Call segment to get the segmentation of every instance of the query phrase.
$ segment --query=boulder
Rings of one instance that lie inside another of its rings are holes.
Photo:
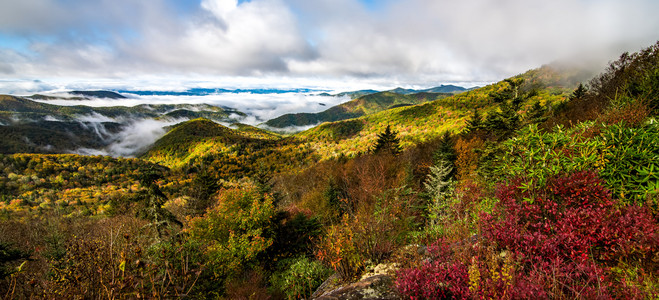
[[[394,285],[394,280],[392,276],[380,274],[364,278],[358,282],[336,288],[330,291],[324,292],[320,295],[316,295],[322,292],[322,285],[317,292],[312,295],[312,299],[325,300],[337,300],[360,299],[386,299],[384,300],[402,299]]]

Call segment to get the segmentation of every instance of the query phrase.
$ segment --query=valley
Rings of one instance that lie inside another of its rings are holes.
[[[657,109],[659,102],[659,43],[636,53],[626,54],[596,74],[581,69],[549,64],[473,90],[450,85],[421,90],[360,91],[315,97],[343,97],[338,105],[314,107],[315,112],[284,114],[256,123],[253,115],[235,108],[206,104],[143,104],[128,106],[55,105],[58,95],[0,96],[0,294],[12,298],[219,298],[298,299],[337,296],[342,287],[383,277],[385,294],[408,299],[461,298],[651,298],[659,296],[659,164]],[[66,101],[102,98],[121,99],[126,91],[75,91]],[[302,132],[283,132],[279,128],[311,126]],[[215,93],[212,89],[180,92]]]

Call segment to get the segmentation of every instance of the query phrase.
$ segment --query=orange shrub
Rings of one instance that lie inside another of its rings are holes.
[[[467,139],[461,137],[456,141],[455,150],[457,157],[455,165],[456,167],[456,178],[459,180],[463,180],[474,176],[478,167],[479,155],[473,150],[481,149],[485,143],[480,137],[473,137],[467,140]]]

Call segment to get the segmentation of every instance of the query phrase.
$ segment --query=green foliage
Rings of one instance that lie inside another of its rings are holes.
[[[188,207],[196,214],[201,214],[212,205],[212,197],[221,187],[216,177],[203,166],[201,166],[202,169],[195,174],[189,186],[189,192],[190,198],[187,203]]]
[[[20,261],[24,261],[30,257],[30,254],[15,248],[8,244],[0,242],[0,281],[6,277],[14,273],[20,271],[20,267],[16,268],[12,266]]]
[[[583,133],[594,125],[590,123],[585,123],[580,126],[567,130],[559,126],[552,132],[542,132],[537,125],[530,125],[520,131],[518,136],[503,142],[503,155],[491,162],[494,166],[495,172],[488,177],[494,180],[515,177],[529,178],[529,184],[543,184],[547,179],[560,173],[569,173],[586,169],[602,167],[604,163],[601,151],[603,145],[600,141],[584,137]]]
[[[286,295],[287,299],[308,299],[317,287],[321,285],[326,278],[331,274],[331,270],[325,267],[320,263],[309,259],[305,257],[290,260],[288,267],[282,272],[274,275],[271,280],[273,287]]]
[[[272,196],[268,195],[258,195],[253,189],[243,189],[221,190],[217,205],[202,216],[190,219],[189,231],[191,238],[197,240],[203,244],[207,245],[206,250],[211,270],[218,278],[225,278],[229,276],[235,276],[241,270],[254,264],[257,256],[273,244],[272,238],[265,237],[265,233],[271,225],[271,219],[275,213]]]
[[[445,161],[440,161],[435,165],[430,167],[430,173],[426,182],[424,182],[424,186],[426,190],[426,192],[432,200],[440,199],[450,185],[451,183],[450,175],[454,169]]]
[[[557,128],[552,132],[543,132],[535,125],[530,125],[519,133],[520,135],[503,143],[503,155],[491,163],[496,166],[496,170],[489,178],[527,177],[527,189],[534,185],[542,185],[547,179],[560,173],[567,173],[589,169],[597,170],[615,196],[625,203],[635,202],[642,204],[647,199],[652,199],[657,192],[657,183],[659,178],[656,171],[659,167],[656,163],[659,152],[656,142],[659,138],[659,129],[656,123],[651,122],[641,127],[631,128],[620,125],[607,126],[590,123],[583,123],[571,129]]]
[[[430,201],[427,208],[428,218],[428,230],[432,233],[438,232],[441,225],[440,219],[447,214],[450,198],[453,197],[454,186],[455,182],[451,179],[451,175],[453,168],[445,161],[438,161],[440,162],[430,168],[431,173],[429,174],[426,182],[424,182],[425,191],[430,197]]]
[[[659,209],[656,196],[659,191],[659,143],[659,124],[652,122],[644,126],[637,128],[629,128],[619,125],[608,126],[603,129],[600,139],[604,146],[602,158],[606,161],[599,174],[606,180],[608,186],[616,196],[627,202],[635,202],[642,204],[647,199],[654,199],[654,209]]]
[[[161,191],[157,183],[158,179],[162,179],[162,174],[154,169],[149,169],[138,175],[138,179],[142,188],[142,190],[137,193],[136,198],[141,206],[137,213],[137,216],[149,221],[148,227],[149,226],[155,229],[158,239],[162,239],[167,229],[174,225],[182,226],[182,224],[170,211],[163,207],[168,197]]]
[[[400,140],[397,136],[398,133],[396,131],[392,131],[390,126],[388,125],[382,133],[378,134],[376,142],[374,146],[372,147],[371,152],[375,154],[386,153],[394,155],[398,155],[402,150],[400,144]]]
[[[576,88],[572,94],[571,93],[570,99],[576,99],[581,98],[585,96],[587,92],[587,89],[581,82],[577,88]]]
[[[484,125],[483,122],[482,117],[478,111],[478,109],[474,109],[471,118],[466,122],[465,131],[468,132],[472,132],[476,130],[482,129]]]

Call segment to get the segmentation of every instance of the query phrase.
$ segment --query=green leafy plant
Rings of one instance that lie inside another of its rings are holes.
[[[318,286],[331,274],[331,270],[323,266],[320,262],[308,259],[304,257],[291,260],[289,266],[282,272],[274,275],[271,280],[274,287],[284,293],[288,299],[308,299]]]
[[[270,221],[274,214],[273,198],[269,195],[260,195],[251,188],[239,188],[235,189],[225,190],[220,192],[217,205],[206,212],[203,216],[192,218],[188,229],[192,239],[196,240],[205,245],[211,271],[219,278],[225,278],[236,274],[241,270],[253,264],[258,255],[271,246],[273,242],[272,238],[266,237],[265,232],[271,225]]]

